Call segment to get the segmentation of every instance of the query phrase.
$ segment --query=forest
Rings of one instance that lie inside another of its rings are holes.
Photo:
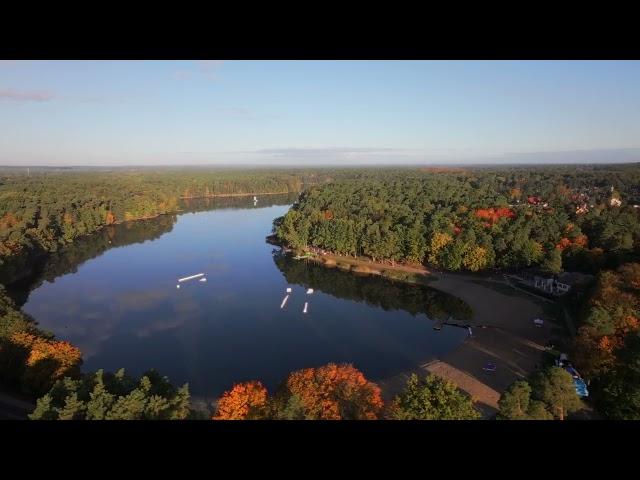
[[[26,274],[37,257],[56,251],[80,237],[93,233],[107,226],[129,221],[151,218],[159,215],[179,212],[189,208],[180,200],[227,195],[273,193],[297,193],[305,186],[333,180],[333,172],[302,170],[298,171],[268,170],[180,170],[162,169],[158,170],[66,171],[38,171],[29,173],[12,171],[0,172],[0,282],[6,285]]]
[[[620,166],[532,167],[390,170],[368,171],[358,178],[345,178],[306,189],[297,203],[285,215],[274,222],[274,232],[279,240],[296,249],[315,247],[340,255],[363,256],[372,260],[424,264],[450,271],[466,270],[475,272],[493,268],[516,269],[536,266],[550,273],[558,273],[564,269],[594,273],[603,268],[614,268],[625,262],[637,260],[640,232],[640,166],[634,164]]]
[[[73,269],[106,249],[159,236],[172,229],[176,212],[206,210],[213,205],[244,206],[247,199],[217,195],[281,193],[296,202],[286,215],[273,221],[276,238],[299,251],[312,246],[341,255],[364,256],[373,260],[424,264],[447,270],[517,269],[535,266],[549,273],[578,270],[599,275],[596,284],[586,297],[572,354],[582,373],[593,380],[591,388],[598,409],[609,419],[640,419],[639,263],[640,219],[640,165],[610,165],[602,166],[487,167],[450,169],[412,168],[286,170],[141,170],[0,172],[0,383],[40,399],[32,418],[68,419],[93,418],[190,418],[188,386],[176,389],[155,371],[133,380],[122,372],[81,374],[82,355],[79,349],[39,329],[4,287],[21,280],[28,285]],[[257,381],[235,385],[220,398],[213,419],[285,418],[360,419],[369,418],[426,419],[479,418],[472,402],[453,386],[434,377],[410,379],[405,390],[388,405],[383,405],[378,388],[350,365],[332,365],[293,372],[272,395]],[[274,257],[276,263],[290,283],[300,283],[389,309],[400,308],[435,319],[448,317],[468,318],[468,305],[426,288],[399,289],[388,279],[372,277],[363,282],[350,282],[351,274]],[[570,389],[571,379],[551,368],[527,382],[522,381],[504,393],[499,418],[563,418],[581,405]],[[130,222],[167,214],[158,222]],[[318,389],[329,392],[330,401],[316,396]]]

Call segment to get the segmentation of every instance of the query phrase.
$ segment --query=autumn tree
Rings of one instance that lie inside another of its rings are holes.
[[[217,404],[216,414],[212,417],[215,420],[244,420],[261,419],[266,417],[268,413],[268,393],[265,387],[259,381],[252,381],[234,385],[232,389],[223,393]]]
[[[401,420],[472,420],[480,418],[480,413],[474,406],[472,399],[461,391],[451,382],[433,375],[429,375],[421,381],[416,374],[412,374],[407,383],[403,392],[396,397],[390,409],[391,418]]]
[[[337,364],[331,363],[322,367],[299,370],[291,373],[283,384],[278,395],[279,404],[277,408],[280,412],[286,409],[293,418],[303,418],[309,420],[368,420],[377,419],[382,411],[383,405],[380,388],[366,379],[362,373],[350,364]]]
[[[79,368],[82,362],[80,350],[67,342],[51,340],[26,331],[19,331],[0,341],[0,372],[6,378],[10,376],[19,381],[21,387],[28,393],[41,395],[47,392],[57,380],[65,376],[78,376],[80,372]]]

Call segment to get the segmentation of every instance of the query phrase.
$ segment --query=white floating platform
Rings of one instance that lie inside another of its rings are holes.
[[[285,305],[289,297],[289,295],[286,295],[283,300],[280,307],[281,309],[284,308]]]
[[[203,273],[199,273],[199,274],[192,275],[187,277],[185,277],[178,279],[179,284],[180,283],[197,278],[202,277],[206,274]]]

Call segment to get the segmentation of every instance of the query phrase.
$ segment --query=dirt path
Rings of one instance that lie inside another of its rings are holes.
[[[340,256],[329,253],[326,253],[319,255],[318,259],[329,259],[334,261],[337,263],[347,263],[352,266],[356,266],[365,267],[373,271],[371,273],[381,273],[382,270],[389,270],[428,275],[432,272],[425,267],[417,266],[410,266],[397,263],[393,265],[386,263],[374,262],[367,259]]]

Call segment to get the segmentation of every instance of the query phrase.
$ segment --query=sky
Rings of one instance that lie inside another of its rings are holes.
[[[640,62],[636,61],[94,61],[0,61],[0,165],[187,165],[210,164],[237,165],[284,165],[399,164],[597,162],[640,161]]]

